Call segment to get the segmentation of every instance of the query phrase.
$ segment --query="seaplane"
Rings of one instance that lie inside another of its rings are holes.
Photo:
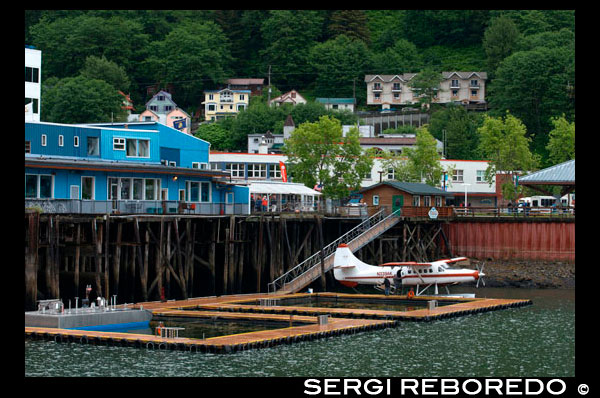
[[[350,287],[355,287],[360,284],[379,286],[384,283],[384,279],[389,279],[393,287],[396,281],[401,281],[401,287],[410,287],[409,296],[415,295],[419,296],[424,294],[428,289],[433,288],[435,296],[441,296],[437,287],[445,287],[448,296],[474,297],[474,294],[461,294],[451,295],[448,286],[455,285],[461,283],[475,282],[478,288],[481,281],[485,287],[483,266],[479,269],[455,268],[450,265],[469,260],[465,257],[459,257],[448,259],[443,259],[431,262],[390,262],[375,266],[367,264],[356,258],[346,244],[340,244],[335,252],[334,263],[334,277],[343,285]],[[416,292],[411,289],[415,288]]]

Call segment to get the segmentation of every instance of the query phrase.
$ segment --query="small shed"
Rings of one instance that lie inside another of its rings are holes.
[[[392,211],[402,208],[402,215],[409,217],[427,216],[432,207],[436,208],[439,217],[447,217],[451,215],[451,209],[445,206],[445,197],[454,195],[450,192],[444,191],[426,184],[394,181],[384,181],[364,188],[359,191],[363,196],[363,200],[369,207],[375,211],[380,207],[386,207]]]

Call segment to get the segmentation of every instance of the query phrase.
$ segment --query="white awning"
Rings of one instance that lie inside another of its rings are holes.
[[[303,184],[293,183],[260,183],[256,182],[249,185],[251,194],[290,194],[301,195],[316,196],[321,195],[321,193],[305,186]]]

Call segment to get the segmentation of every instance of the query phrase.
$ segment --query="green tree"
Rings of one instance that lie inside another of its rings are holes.
[[[526,127],[519,119],[507,112],[504,118],[485,116],[483,124],[478,130],[479,136],[479,148],[484,157],[490,161],[485,173],[486,181],[491,185],[498,172],[511,174],[535,170],[539,163],[539,158],[530,152],[529,145],[531,139],[526,136]],[[509,200],[514,200],[518,193],[514,185],[510,180],[502,184],[503,196]]]
[[[458,159],[473,160],[481,157],[477,149],[478,145],[478,136],[477,129],[484,122],[481,113],[469,112],[461,105],[450,105],[432,114],[429,125],[429,130],[433,136],[445,144],[445,154],[447,159]]]
[[[432,186],[439,186],[444,170],[440,162],[440,155],[437,150],[437,143],[435,139],[429,132],[427,127],[424,126],[417,129],[416,143],[415,147],[405,149],[403,154],[396,154],[385,151],[377,156],[381,157],[382,170],[394,169],[394,179],[398,181],[425,183]]]
[[[42,112],[46,121],[66,124],[81,123],[98,123],[112,121],[126,121],[126,113],[121,109],[122,98],[114,87],[103,80],[91,79],[81,76],[59,79],[50,79],[43,87]]]
[[[504,60],[497,69],[495,79],[490,83],[488,95],[492,116],[499,116],[508,110],[527,126],[528,136],[533,138],[532,145],[532,150],[542,156],[542,159],[547,159],[546,147],[548,142],[547,132],[551,129],[550,118],[565,113],[568,120],[574,119],[574,98],[570,97],[568,89],[569,84],[574,87],[575,81],[575,61],[573,48],[569,46],[563,46],[554,48],[538,47],[532,50],[515,52]]]
[[[316,71],[315,92],[317,96],[326,97],[353,97],[353,80],[360,82],[362,77],[364,78],[365,70],[368,60],[368,50],[366,45],[362,41],[350,38],[342,34],[324,43],[320,43],[313,46],[309,54],[309,61],[313,69]]]
[[[483,42],[483,46],[487,56],[488,72],[491,77],[501,61],[512,53],[519,39],[519,32],[517,27],[513,20],[505,16],[501,16],[491,20],[490,24],[484,33]]]
[[[404,39],[400,39],[380,52],[374,52],[371,57],[371,64],[376,68],[378,73],[387,74],[393,74],[410,73],[419,70],[423,67],[423,60],[420,52],[414,44]]]
[[[417,97],[420,105],[430,110],[433,99],[437,94],[440,89],[440,84],[443,79],[441,74],[430,68],[425,68],[410,80],[409,84],[413,91],[415,97]]]
[[[205,140],[211,144],[211,150],[218,150],[223,151],[236,149],[236,143],[232,136],[231,132],[225,128],[223,124],[217,123],[212,123],[208,124],[201,124],[193,135],[196,137]]]
[[[370,32],[368,28],[368,18],[364,10],[337,10],[332,13],[329,23],[328,29],[332,38],[343,35],[349,38],[360,40],[366,44],[370,44]]]
[[[88,56],[85,61],[85,63],[80,73],[83,76],[90,79],[98,79],[103,80],[112,85],[115,89],[127,92],[130,86],[130,80],[125,71],[122,67],[104,57]]]
[[[437,143],[435,139],[429,132],[427,126],[423,126],[417,130],[416,145],[414,148],[407,148],[404,152],[411,166],[413,174],[418,180],[432,186],[438,186],[441,180],[444,171],[440,162],[440,155],[437,149]]]
[[[148,35],[144,34],[142,25],[136,21],[117,16],[105,18],[83,14],[75,16],[64,17],[53,20],[51,16],[46,15],[35,25],[31,27],[30,34],[34,45],[44,53],[42,60],[45,76],[55,76],[60,78],[74,75],[79,72],[88,56],[93,55],[99,57],[103,56],[121,66],[129,73],[136,67],[142,56],[148,42]]]
[[[308,122],[301,124],[292,132],[290,137],[284,144],[283,151],[288,157],[289,169],[295,181],[299,181],[312,188],[315,184],[322,184],[324,196],[338,199],[347,197],[350,192],[359,188],[363,177],[372,167],[373,159],[362,152],[359,142],[359,134],[357,128],[353,128],[343,137],[341,124],[337,119],[326,116],[322,116],[317,122]]]
[[[280,87],[284,92],[295,88],[296,89],[313,80],[314,75],[308,68],[308,57],[310,48],[319,40],[324,20],[322,12],[310,10],[272,10],[261,26],[261,33],[266,47],[260,51],[264,64],[272,66],[272,82]]]
[[[161,41],[152,43],[150,54],[144,62],[144,68],[149,76],[164,85],[170,83],[174,84],[178,105],[183,108],[190,106],[196,107],[204,98],[203,90],[222,82],[229,74],[229,66],[232,60],[228,41],[217,24],[211,21],[199,23],[184,23],[174,29]]]
[[[554,129],[549,132],[549,141],[547,146],[550,161],[555,164],[561,163],[575,158],[575,122],[570,123],[566,120],[564,114],[560,117],[552,118],[552,124],[554,125]]]

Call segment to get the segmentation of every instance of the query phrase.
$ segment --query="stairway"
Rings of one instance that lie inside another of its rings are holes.
[[[355,252],[382,234],[396,224],[399,220],[401,208],[386,216],[386,211],[384,207],[383,209],[337,239],[323,248],[324,266],[324,273],[333,268],[334,255],[337,248],[341,243],[346,243],[352,252]],[[299,291],[307,286],[321,276],[321,251],[319,251],[282,275],[269,284],[269,293],[294,293]]]

